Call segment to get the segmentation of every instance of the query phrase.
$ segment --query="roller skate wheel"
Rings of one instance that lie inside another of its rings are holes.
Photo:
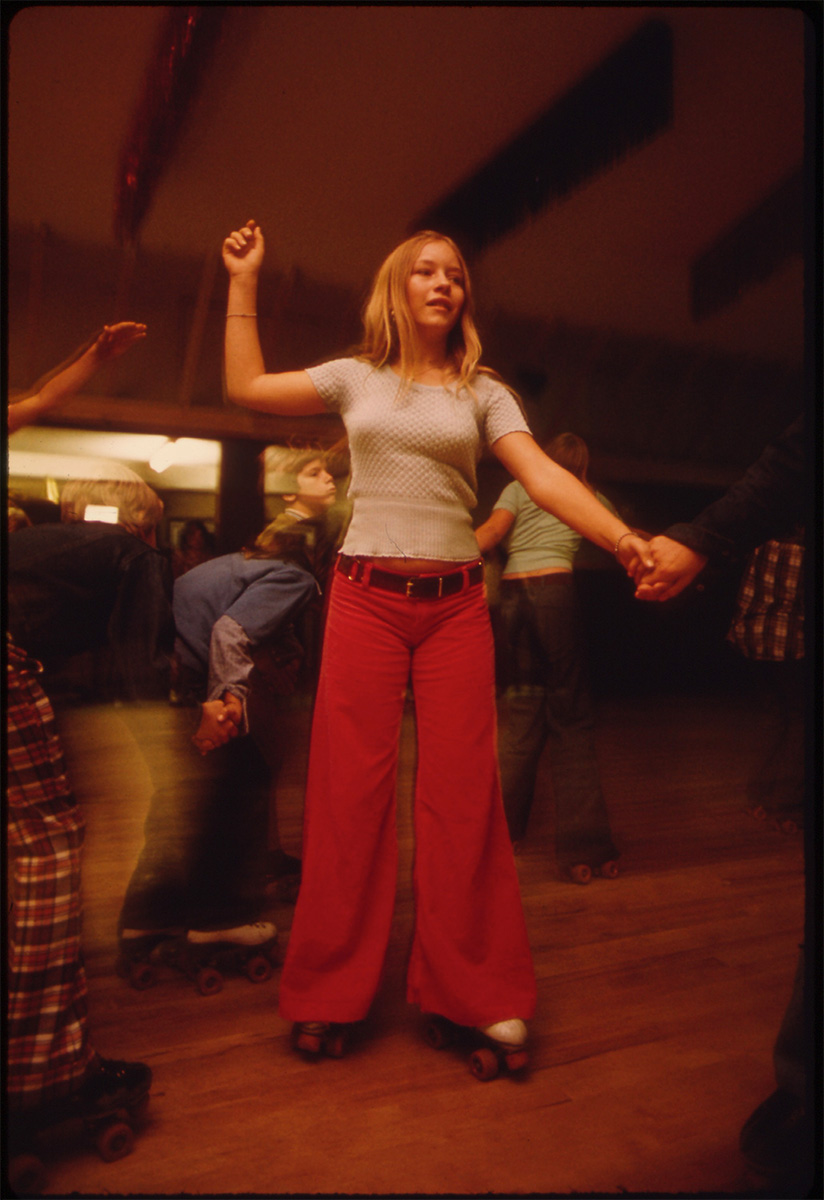
[[[799,829],[797,823],[790,818],[778,821],[778,828],[780,832],[786,835],[794,835],[798,833]]]
[[[118,957],[116,964],[116,972],[119,977],[124,979],[136,990],[144,990],[154,985],[156,981],[156,972],[150,964],[130,958],[128,955],[123,954]]]
[[[424,1035],[429,1045],[438,1050],[445,1048],[451,1044],[453,1040],[452,1032],[445,1022],[436,1019],[432,1019],[425,1025]]]
[[[206,967],[198,970],[196,977],[196,982],[198,990],[203,996],[217,994],[222,990],[223,984],[223,978],[220,972],[216,968]]]
[[[312,1057],[318,1057],[323,1049],[324,1039],[328,1030],[319,1024],[316,1028],[306,1028],[296,1024],[293,1030],[293,1042],[295,1049]]]
[[[244,970],[249,980],[254,983],[259,983],[267,981],[272,976],[272,966],[268,958],[263,954],[257,954],[246,963]]]
[[[587,864],[580,863],[574,864],[568,868],[568,875],[570,880],[579,885],[584,885],[589,884],[592,878],[592,868]]]
[[[344,1057],[345,1047],[345,1039],[343,1031],[337,1030],[329,1033],[324,1042],[324,1050],[328,1056],[338,1059]]]
[[[494,1079],[499,1074],[499,1064],[497,1056],[493,1050],[486,1048],[481,1048],[472,1052],[470,1059],[470,1068],[473,1075],[481,1081],[488,1081]]]
[[[761,822],[766,821],[768,815],[766,809],[760,805],[751,809],[750,812],[751,816],[756,820]]]
[[[282,964],[282,953],[279,945],[276,940],[273,944],[265,948],[262,952],[274,969]]]
[[[31,1153],[23,1153],[12,1156],[8,1168],[8,1178],[11,1190],[15,1194],[19,1196],[38,1196],[42,1194],[45,1188],[47,1180],[47,1174],[43,1164],[37,1156]]]
[[[116,1161],[127,1156],[132,1152],[134,1144],[134,1136],[131,1128],[125,1121],[114,1121],[103,1129],[96,1137],[95,1144],[101,1159],[106,1162]]]
[[[526,1050],[520,1050],[506,1054],[505,1059],[507,1068],[510,1072],[514,1072],[522,1070],[528,1065],[528,1054]]]
[[[619,874],[618,862],[611,860],[600,865],[599,873],[602,878],[611,879],[617,878]]]
[[[146,963],[131,963],[130,965],[128,977],[130,985],[136,990],[140,991],[145,990],[155,985],[157,978],[156,973],[152,966]]]

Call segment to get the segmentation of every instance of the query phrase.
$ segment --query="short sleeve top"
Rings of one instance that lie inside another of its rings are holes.
[[[504,578],[510,575],[550,568],[571,570],[576,553],[582,541],[581,535],[552,515],[536,505],[519,482],[513,481],[504,489],[495,505],[495,509],[503,509],[515,516],[515,521],[503,543],[508,555],[507,563],[503,573]],[[615,513],[614,507],[606,497],[596,492],[597,499],[610,511]]]
[[[354,513],[342,549],[348,554],[372,557],[413,557],[465,562],[479,556],[470,515],[476,503],[477,483],[476,468],[484,447],[510,432],[529,432],[529,426],[513,393],[487,375],[477,375],[469,391],[405,382],[388,366],[378,367],[356,358],[333,360],[307,371],[326,406],[342,416],[349,439],[352,469],[349,491]]]

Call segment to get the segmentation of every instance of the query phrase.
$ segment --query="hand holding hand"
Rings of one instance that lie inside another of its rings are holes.
[[[201,707],[201,722],[192,740],[202,756],[227,743],[238,734],[238,728],[242,715],[242,705],[239,699],[231,695],[232,704],[225,704],[222,698],[203,703]]]
[[[101,363],[119,356],[124,353],[133,345],[146,336],[146,328],[145,324],[128,321],[110,325],[106,325],[94,344],[93,349],[97,358]]]
[[[636,597],[642,600],[664,601],[673,598],[686,588],[707,564],[706,557],[692,550],[681,543],[660,534],[650,541],[649,548],[654,564],[652,571],[635,573]]]
[[[257,274],[263,262],[265,248],[263,235],[261,229],[251,218],[243,227],[231,233],[224,241],[222,251],[223,260],[229,275],[234,277]]]
[[[621,536],[616,555],[619,561],[628,574],[636,582],[653,568],[654,564],[649,545],[645,539],[635,534]]]

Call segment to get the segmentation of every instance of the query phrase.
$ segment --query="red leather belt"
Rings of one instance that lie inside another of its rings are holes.
[[[404,596],[409,599],[437,599],[456,594],[482,581],[484,574],[483,561],[461,567],[442,575],[427,574],[407,576],[377,568],[370,559],[363,559],[341,554],[337,558],[336,569],[352,581]]]

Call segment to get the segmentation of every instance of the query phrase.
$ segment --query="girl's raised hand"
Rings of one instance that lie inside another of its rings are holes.
[[[230,234],[224,241],[222,249],[223,261],[230,275],[235,276],[254,273],[259,271],[264,255],[264,239],[261,229],[251,218],[244,226]]]

